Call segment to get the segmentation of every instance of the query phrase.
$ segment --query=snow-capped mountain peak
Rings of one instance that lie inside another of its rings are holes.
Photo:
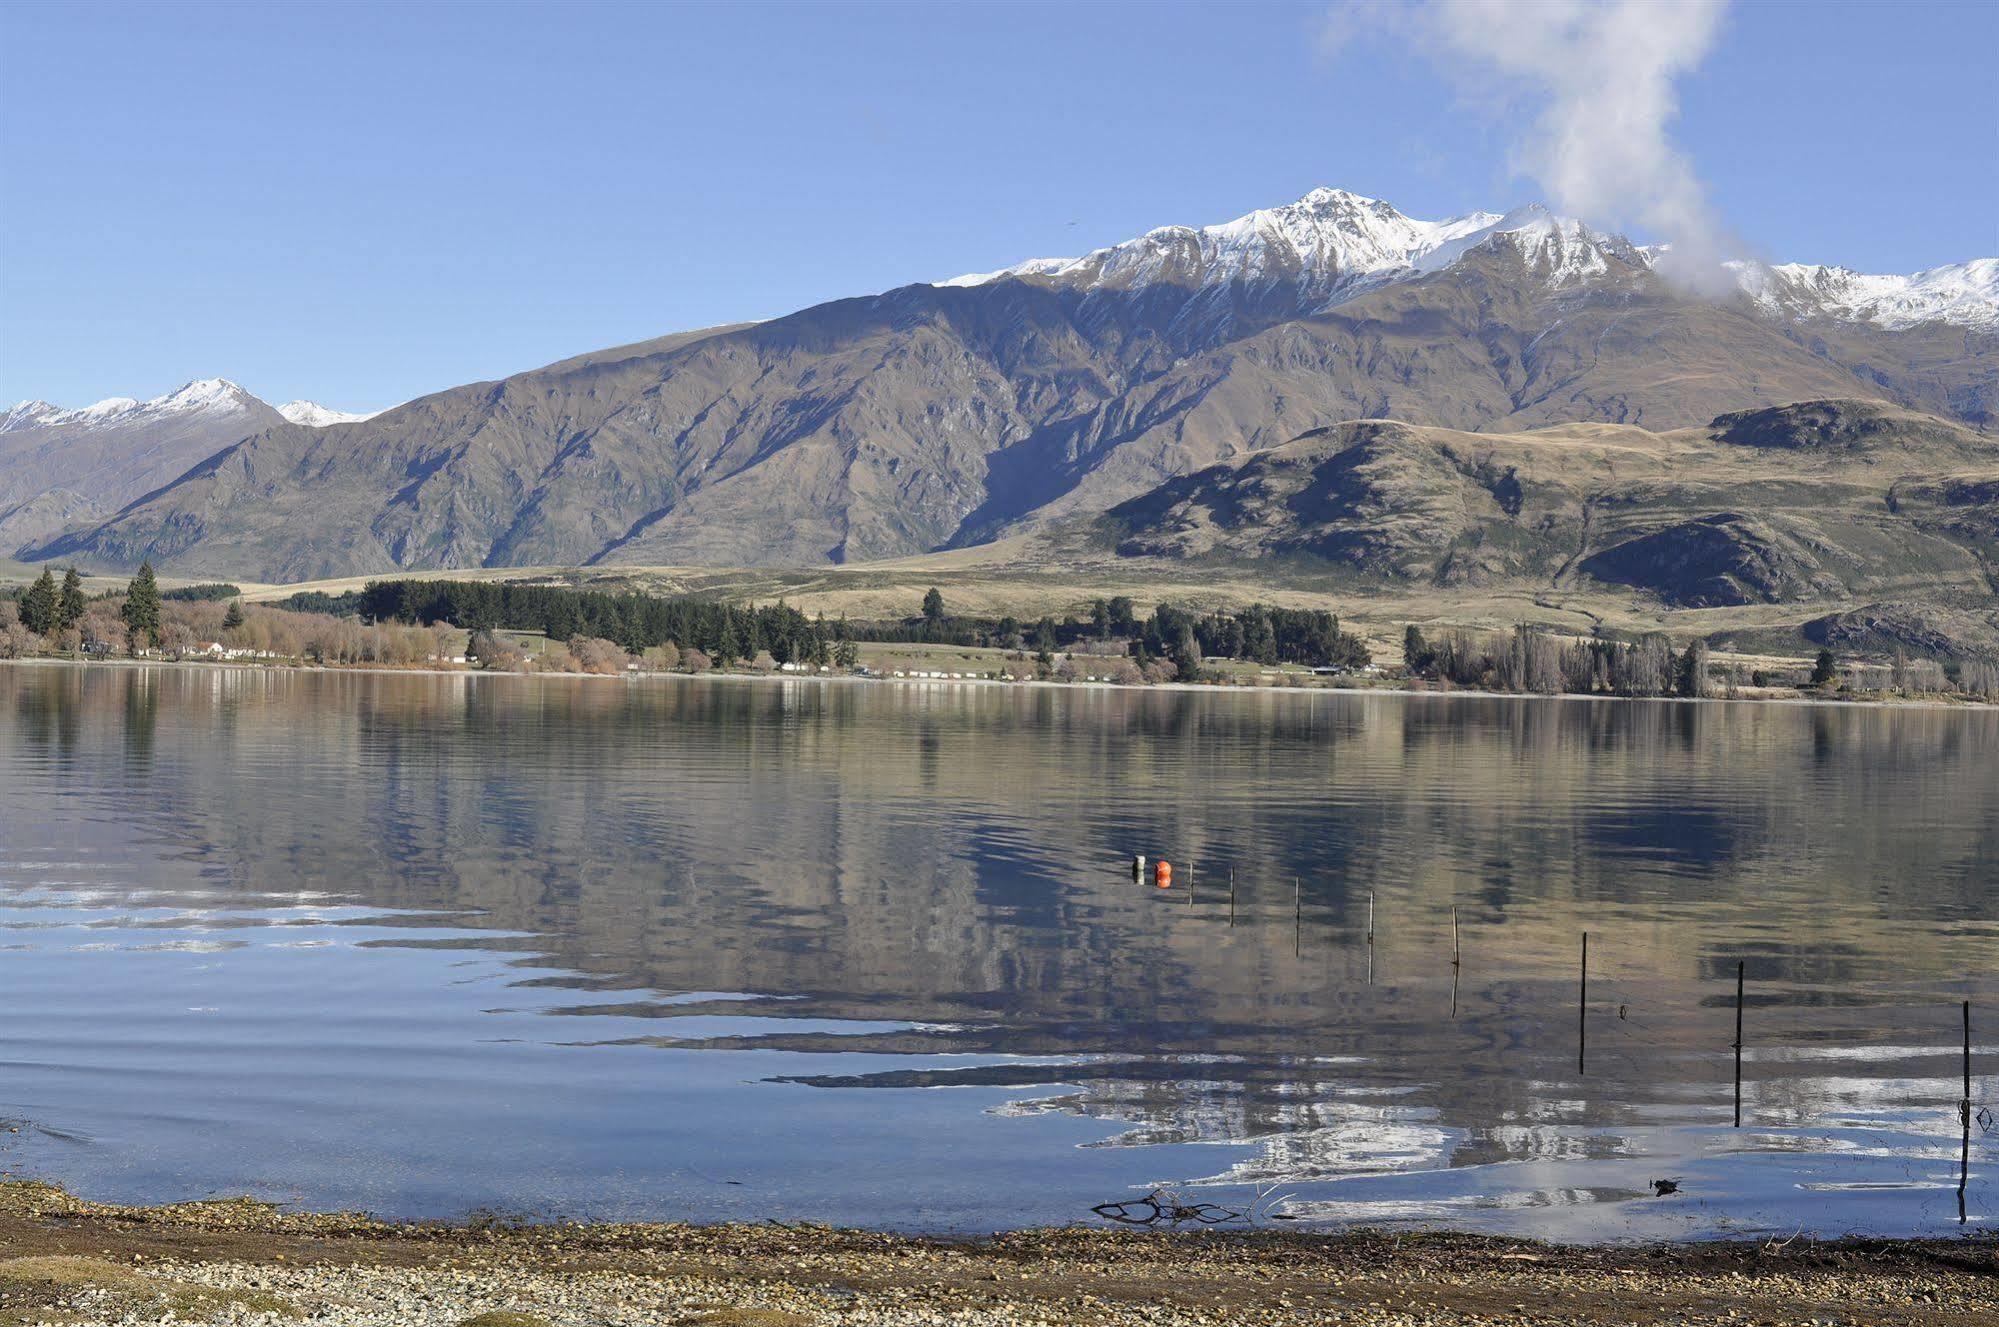
[[[1907,276],[1861,274],[1839,266],[1797,264],[1729,263],[1739,286],[1757,305],[1771,312],[1793,316],[1831,316],[1896,328],[1937,320],[1982,329],[1999,329],[1999,259],[1985,258],[1928,269]]]
[[[359,422],[373,417],[376,412],[343,412],[306,400],[295,400],[275,407],[289,422],[310,427],[322,427],[333,424]]]
[[[23,429],[80,426],[96,429],[158,424],[196,416],[225,417],[234,413],[252,414],[272,408],[235,382],[222,377],[193,380],[171,392],[143,401],[129,397],[110,397],[80,408],[65,409],[41,400],[22,401],[0,417],[0,433]],[[288,421],[315,427],[370,418],[373,414],[343,412],[301,399],[274,409]]]
[[[0,433],[18,427],[24,427],[61,412],[59,408],[46,401],[33,399],[19,402],[0,417]]]
[[[233,381],[222,378],[193,380],[165,396],[143,403],[145,408],[167,411],[238,409],[256,401],[255,397]]]
[[[1386,202],[1338,189],[1318,188],[1291,204],[1252,212],[1228,222],[1205,227],[1165,226],[1130,241],[1071,259],[1037,259],[995,272],[962,276],[939,284],[950,286],[976,286],[1007,278],[1038,278],[1086,288],[1125,289],[1164,281],[1198,286],[1295,280],[1330,286],[1409,268],[1424,254],[1500,223],[1500,214],[1480,212],[1438,223],[1410,219]]]
[[[111,426],[195,413],[246,412],[260,404],[257,399],[238,385],[224,378],[194,380],[171,392],[145,401],[123,396],[107,398],[77,409],[62,409],[44,401],[22,402],[0,419],[0,432],[29,427],[56,427],[68,425]]]
[[[957,277],[937,284],[966,288],[1014,278],[1085,291],[1138,289],[1163,283],[1196,288],[1293,282],[1312,291],[1316,307],[1329,307],[1386,284],[1443,271],[1489,245],[1511,245],[1542,284],[1556,290],[1597,281],[1617,269],[1654,270],[1667,246],[1641,247],[1535,204],[1500,213],[1482,211],[1440,221],[1411,219],[1386,202],[1334,188],[1316,188],[1292,204],[1252,212],[1231,221],[1207,227],[1168,226],[1076,258],[1039,258],[997,271]],[[1842,318],[1894,328],[1935,320],[1981,329],[1999,329],[1999,259],[1985,258],[1902,276],[1871,276],[1836,267],[1738,262],[1727,265],[1740,289],[1763,311],[1776,316]]]

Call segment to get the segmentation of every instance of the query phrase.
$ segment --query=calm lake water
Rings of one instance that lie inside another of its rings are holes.
[[[1974,999],[1975,1102],[1999,1108],[1999,715],[1989,712],[1432,697],[1189,694],[977,687],[350,675],[193,668],[2,666],[0,670],[0,1108],[0,1167],[122,1201],[234,1193],[396,1215],[797,1219],[947,1231],[1073,1221],[1160,1184],[1273,1221],[1435,1223],[1573,1238],[1958,1230],[1960,1000]],[[1974,1122],[1968,1206],[1975,1225],[1999,1210],[1999,1127]],[[1744,1127],[1731,1127],[1736,963],[1746,961]],[[1578,1071],[1578,948],[1590,932],[1586,1065]],[[1133,883],[1133,852],[1174,862],[1174,888]],[[1453,1010],[1452,909],[1463,952]]]

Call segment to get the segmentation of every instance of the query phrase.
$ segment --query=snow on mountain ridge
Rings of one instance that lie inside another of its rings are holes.
[[[1607,274],[1613,260],[1635,268],[1654,269],[1667,246],[1640,246],[1534,204],[1502,214],[1481,211],[1432,223],[1407,217],[1388,203],[1337,189],[1319,188],[1294,203],[1207,227],[1168,226],[1076,258],[1039,258],[992,272],[962,275],[936,284],[949,287],[973,287],[1008,278],[1046,280],[1084,290],[1135,288],[1168,281],[1195,287],[1305,279],[1326,288],[1330,305],[1391,282],[1443,271],[1483,245],[1510,242],[1546,284],[1560,288]],[[1979,329],[1999,329],[1999,259],[1985,258],[1902,276],[1871,276],[1825,265],[1728,263],[1737,286],[1763,311],[1789,316],[1830,316],[1897,328],[1935,319]]]
[[[1308,277],[1334,284],[1410,267],[1417,257],[1503,220],[1497,213],[1477,213],[1441,222],[1423,222],[1406,217],[1387,203],[1338,189],[1320,188],[1289,205],[1255,211],[1231,221],[1208,227],[1164,226],[1132,240],[1071,259],[1036,259],[991,273],[971,274],[936,283],[945,286],[976,286],[1009,277],[1044,277],[1088,287],[1127,288],[1167,279],[1202,285]]]
[[[221,377],[191,381],[173,391],[143,402],[131,397],[110,397],[80,408],[66,409],[41,400],[24,400],[0,416],[0,434],[20,429],[83,425],[97,427],[115,427],[160,421],[173,416],[201,412],[246,412],[265,403],[235,382]],[[289,421],[315,427],[367,419],[373,415],[337,411],[303,399],[275,408]]]
[[[144,401],[129,397],[111,397],[76,409],[63,409],[42,401],[21,401],[0,420],[0,433],[24,427],[52,427],[75,424],[102,426],[197,411],[244,411],[258,400],[231,380],[215,378],[192,381],[169,393]]]
[[[324,427],[332,424],[358,422],[372,418],[377,412],[343,412],[306,400],[296,400],[275,407],[279,413],[292,423],[312,427]]]
[[[1833,265],[1728,263],[1741,289],[1760,307],[1775,313],[1830,315],[1895,328],[1936,320],[1987,330],[1999,329],[1999,259],[1985,258],[1928,269],[1909,275],[1868,275]]]

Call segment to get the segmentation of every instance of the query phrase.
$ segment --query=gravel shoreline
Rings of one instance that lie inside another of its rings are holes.
[[[339,1327],[648,1327],[703,1323],[755,1327],[1080,1324],[1352,1324],[1363,1327],[1445,1324],[1816,1323],[1920,1327],[1999,1323],[1999,1239],[1717,1243],[1581,1248],[1454,1234],[1147,1233],[1068,1227],[956,1240],[795,1225],[451,1225],[381,1222],[351,1214],[288,1214],[248,1200],[131,1208],[92,1203],[45,1184],[0,1183],[0,1326],[300,1322]]]

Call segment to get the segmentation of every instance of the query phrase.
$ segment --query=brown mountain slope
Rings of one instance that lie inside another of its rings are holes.
[[[807,310],[769,323],[671,338],[428,397],[364,422],[312,430],[282,425],[246,439],[99,525],[32,550],[118,568],[148,557],[174,570],[277,580],[421,567],[592,563],[778,565],[868,560],[967,544],[1105,508],[1176,476],[1344,420],[1376,415],[1463,430],[1505,430],[1585,417],[1677,429],[1734,409],[1811,397],[1871,395],[1957,402],[1979,419],[1999,337],[1959,332],[1949,356],[1939,334],[1855,328],[1816,341],[1740,302],[1713,303],[1674,293],[1648,271],[1611,260],[1586,287],[1544,280],[1518,249],[1497,242],[1428,277],[1392,284],[1313,316],[1324,295],[1314,288],[1076,290],[1019,279],[970,288],[919,286]]]
[[[1605,424],[1564,425],[1531,432],[1478,434],[1372,419],[1321,429],[1242,461],[1186,476],[1111,509],[1093,528],[1122,555],[1220,562],[1290,558],[1325,565],[1361,582],[1382,585],[1605,585],[1637,590],[1676,607],[1904,597],[1987,599],[1999,585],[1999,440],[1929,416],[1868,401],[1814,402],[1726,415],[1706,427],[1659,432]]]
[[[151,402],[126,401],[123,408],[58,411],[39,402],[48,415],[25,414],[20,406],[0,421],[0,549],[9,551],[42,542],[87,520],[96,520],[172,481],[215,451],[245,437],[287,422],[277,410],[227,381],[207,379]]]
[[[1307,430],[1357,418],[1390,418],[1467,430],[1508,430],[1583,419],[1675,427],[1706,421],[1723,407],[1782,403],[1807,397],[1883,394],[1738,302],[1713,303],[1676,294],[1648,273],[1625,268],[1584,292],[1551,290],[1535,282],[1515,251],[1496,247],[1428,280],[1397,285],[1348,302],[1319,317],[1288,322],[1186,362],[1015,454],[994,456],[996,498],[958,536],[962,544],[1069,513],[1098,511],[1162,479],[1282,442]]]

